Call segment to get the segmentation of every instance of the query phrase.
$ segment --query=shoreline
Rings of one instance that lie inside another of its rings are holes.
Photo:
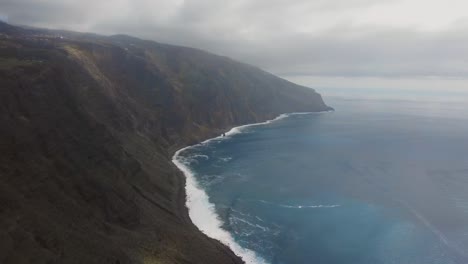
[[[249,124],[233,127],[223,137],[223,134],[203,141],[199,143],[184,147],[176,151],[172,157],[172,163],[185,175],[185,203],[190,219],[197,228],[203,233],[209,237],[218,241],[230,248],[232,252],[243,260],[246,264],[267,264],[267,262],[253,251],[249,249],[244,248],[237,243],[231,233],[222,228],[223,222],[220,218],[215,209],[215,205],[209,201],[209,196],[202,187],[200,187],[193,171],[181,160],[180,155],[185,150],[217,140],[227,139],[234,135],[242,133],[243,129],[248,127],[264,125],[270,124],[293,115],[300,115],[333,112],[331,110],[315,112],[305,112],[285,113],[280,115],[273,119],[262,122]]]

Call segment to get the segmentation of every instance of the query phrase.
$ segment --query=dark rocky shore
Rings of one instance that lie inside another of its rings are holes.
[[[328,110],[321,97],[311,89],[296,85],[251,66],[195,49],[162,44],[121,35],[108,37],[89,34],[14,27],[0,21],[0,263],[211,263],[243,263],[228,248],[202,234],[190,221],[185,204],[184,177],[170,161],[174,151],[182,147],[216,135],[233,126],[270,119],[282,113]]]

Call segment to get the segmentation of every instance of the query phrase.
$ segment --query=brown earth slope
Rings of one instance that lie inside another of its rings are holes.
[[[0,263],[242,263],[228,248],[202,234],[190,221],[185,206],[184,176],[171,164],[171,157],[176,149],[212,136],[233,126],[272,118],[281,113],[301,111],[318,111],[327,109],[320,96],[311,89],[295,85],[251,66],[198,50],[161,44],[124,36],[106,37],[88,34],[19,28],[0,23]]]

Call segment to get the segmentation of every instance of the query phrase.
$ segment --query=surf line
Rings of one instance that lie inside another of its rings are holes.
[[[236,255],[240,257],[248,264],[267,264],[267,262],[253,251],[245,248],[238,244],[230,233],[222,228],[223,222],[217,214],[215,210],[215,205],[209,201],[209,196],[199,184],[194,173],[190,168],[187,161],[179,154],[188,149],[208,143],[211,141],[225,139],[229,138],[236,134],[242,133],[245,128],[255,126],[266,125],[293,115],[297,115],[321,113],[329,111],[321,112],[309,112],[282,114],[275,118],[264,122],[250,124],[234,127],[227,132],[215,137],[194,145],[182,148],[176,151],[171,160],[181,172],[182,171],[186,178],[185,191],[186,189],[186,206],[188,209],[191,220],[199,230],[210,237],[219,241],[229,247]]]

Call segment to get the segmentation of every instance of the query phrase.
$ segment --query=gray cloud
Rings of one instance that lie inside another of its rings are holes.
[[[15,23],[109,34],[124,33],[163,42],[195,47],[225,55],[259,66],[272,72],[284,76],[374,77],[397,78],[419,77],[468,78],[468,34],[467,19],[456,11],[464,6],[462,1],[453,0],[453,10],[442,10],[441,1],[357,0],[300,0],[296,1],[284,0],[229,1],[207,0],[168,1],[156,0],[69,1],[59,0],[1,0],[0,5],[0,17],[8,17],[10,22]],[[410,10],[419,3],[425,3],[426,13],[416,9]],[[441,15],[426,20],[432,13]],[[421,19],[413,17],[420,15]]]

